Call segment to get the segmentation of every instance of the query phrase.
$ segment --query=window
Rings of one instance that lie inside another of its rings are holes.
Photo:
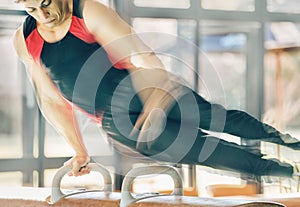
[[[264,50],[275,44],[274,41],[264,41],[264,35],[269,36],[267,31],[271,28],[276,29],[273,25],[264,30],[263,26],[267,23],[265,19],[276,19],[276,21],[287,19],[297,21],[300,17],[292,14],[299,8],[298,1],[281,1],[231,0],[227,1],[215,0],[190,1],[193,7],[195,2],[199,2],[200,9],[189,8],[178,11],[170,6],[165,9],[157,10],[148,2],[138,6],[138,1],[133,1],[135,7],[129,6],[127,15],[132,15],[134,27],[139,31],[146,31],[165,32],[170,36],[174,35],[178,37],[187,31],[186,39],[190,35],[191,41],[197,45],[197,50],[186,50],[187,46],[175,47],[178,51],[183,51],[189,54],[191,68],[197,68],[200,75],[199,83],[193,82],[195,74],[189,73],[186,78],[194,86],[198,87],[200,93],[210,100],[224,104],[228,109],[242,109],[260,119],[265,108],[272,107],[274,103],[275,89],[273,85],[275,80],[274,69],[270,69],[277,61],[268,49],[264,66]],[[219,175],[218,171],[208,169],[201,166],[197,166],[198,179],[201,195],[205,194],[205,185],[213,184],[209,180],[218,179],[218,183],[241,183],[240,175]],[[281,22],[277,30],[277,37],[284,46],[299,44],[299,25],[289,26],[292,22]],[[160,44],[166,46],[179,43],[170,38],[159,42],[156,37],[145,42]],[[298,124],[296,116],[287,126],[286,130],[296,136]],[[192,22],[190,31],[179,23],[183,20]],[[208,90],[207,83],[209,79],[213,87],[217,81],[218,89]],[[227,137],[223,138],[240,143],[245,141],[235,137]],[[170,70],[174,69],[170,61],[167,61],[160,57]],[[267,153],[276,153],[276,149],[263,146],[262,150],[271,150]],[[265,186],[262,191],[267,193],[276,191]],[[299,61],[296,57],[293,61],[295,73]],[[296,96],[288,102],[298,103]],[[272,12],[285,12],[288,14],[280,13],[273,16]],[[287,72],[283,77],[288,78],[291,73]],[[294,57],[300,56],[293,49]],[[262,92],[263,84],[268,84]],[[285,55],[281,62],[287,61]],[[288,37],[281,33],[284,30]],[[271,64],[266,70],[266,64]],[[160,21],[164,21],[164,26],[160,23]],[[296,153],[291,157],[300,155]],[[272,33],[271,39],[275,37]],[[153,19],[148,19],[149,15]],[[293,183],[293,188],[297,185]]]
[[[245,53],[246,52],[247,38],[245,34],[228,32],[223,34],[203,34],[200,38],[201,47],[200,60],[200,71],[199,81],[200,93],[212,101],[219,103],[223,103],[228,108],[246,110],[246,77],[247,57]],[[204,27],[199,29],[202,31],[209,29]]]
[[[198,49],[195,45],[196,35],[196,22],[193,20],[184,20],[153,18],[134,18],[132,21],[132,25],[137,33],[150,48],[155,51],[165,66],[167,70],[171,71],[176,74],[183,78],[192,88],[195,84],[194,76],[195,60],[193,53]]]
[[[0,69],[0,79],[1,77],[0,86],[0,118],[1,122],[0,129],[0,158],[19,158],[23,156],[22,139],[22,77],[20,72],[17,66],[18,64],[17,59],[12,43],[12,39],[11,35],[13,31],[9,31],[12,32],[8,35],[0,35],[0,45],[1,51],[0,60],[1,64]],[[9,30],[6,31],[8,34]]]
[[[280,130],[293,136],[299,138],[300,136],[300,118],[299,120],[300,109],[299,105],[300,99],[299,91],[300,65],[299,59],[300,51],[299,38],[300,36],[299,23],[289,22],[270,22],[266,24],[266,44],[265,65],[264,69],[265,75],[264,81],[265,81],[264,93],[265,101],[265,111],[263,116],[263,120]],[[274,145],[276,144],[264,143],[262,146],[262,152],[266,152],[270,155],[289,162],[300,163],[300,155],[299,151],[292,150],[285,147]],[[297,183],[292,183],[288,180],[278,179],[278,185],[266,186],[266,192],[280,192],[280,188],[285,188],[289,192],[297,192]]]
[[[225,1],[221,0],[203,0],[201,1],[203,9],[218,10],[239,11],[254,11],[255,9],[255,1],[253,0],[229,0]]]
[[[0,185],[1,187],[16,186],[22,186],[23,182],[23,176],[22,172],[1,172],[0,175]]]
[[[190,7],[190,0],[163,0],[165,1],[157,0],[134,0],[134,5],[140,7],[146,7],[163,8],[179,8],[185,9]]]
[[[292,13],[300,13],[300,2],[297,0],[267,0],[267,10],[271,12],[275,12]]]
[[[0,0],[0,8],[3,9],[9,9],[11,10],[18,9],[22,8],[17,4],[13,2],[15,1],[11,0]]]

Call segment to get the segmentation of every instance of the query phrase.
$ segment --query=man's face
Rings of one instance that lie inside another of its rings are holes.
[[[28,14],[35,18],[38,23],[44,26],[51,28],[59,25],[65,20],[66,14],[68,14],[69,13],[68,0],[25,0],[27,1],[22,1],[20,2],[24,7]]]

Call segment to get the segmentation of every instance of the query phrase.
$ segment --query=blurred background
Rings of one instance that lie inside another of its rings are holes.
[[[137,32],[146,43],[155,50],[160,52],[159,58],[163,61],[167,69],[183,77],[190,86],[211,101],[222,103],[229,109],[241,109],[287,133],[300,138],[300,23],[300,1],[296,0],[132,0],[107,0],[102,2],[115,9]],[[54,173],[73,153],[62,137],[44,120],[39,111],[23,66],[18,59],[13,48],[12,37],[15,30],[19,27],[26,16],[25,12],[10,0],[0,0],[0,139],[0,187],[19,186],[49,187]],[[254,184],[256,192],[267,194],[280,193],[291,193],[299,191],[299,180],[275,178],[261,178],[258,183],[240,174],[221,171],[201,166],[175,165],[183,175],[186,191],[194,195],[212,195],[211,187],[215,185],[237,185]],[[131,162],[113,149],[105,140],[105,133],[91,121],[78,112],[79,122],[89,151],[95,160],[108,167],[114,177],[114,188],[119,191],[124,173],[133,166],[145,164],[143,160],[139,162]],[[251,142],[235,137],[223,134],[221,138],[251,147],[278,159],[292,163],[300,161],[300,153],[274,144]],[[135,182],[134,188],[135,192],[172,189],[172,181],[162,175]],[[86,188],[101,186],[101,180],[96,173],[92,173],[84,182],[80,179],[65,178],[66,185],[76,187],[83,182]],[[149,31],[152,35],[142,35]]]

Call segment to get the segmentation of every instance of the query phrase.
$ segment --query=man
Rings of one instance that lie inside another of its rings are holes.
[[[293,174],[293,166],[273,160],[262,159],[262,155],[253,154],[241,146],[210,136],[201,129],[228,133],[248,139],[273,142],[295,149],[300,149],[300,142],[296,139],[287,134],[283,134],[272,127],[257,120],[244,112],[236,110],[227,110],[220,105],[210,103],[189,88],[182,84],[179,78],[165,71],[163,65],[153,52],[133,33],[132,28],[123,21],[113,10],[94,0],[19,0],[29,15],[22,26],[17,31],[15,35],[15,47],[19,56],[25,64],[28,75],[35,89],[39,106],[44,116],[59,132],[63,134],[76,153],[65,165],[70,165],[73,169],[71,175],[79,176],[90,172],[86,164],[91,161],[83,142],[73,110],[73,106],[77,106],[97,121],[101,123],[103,128],[112,140],[127,146],[146,156],[163,161],[205,165],[220,169],[231,170],[258,176],[263,175],[286,176],[290,178]],[[132,61],[132,56],[139,61]]]

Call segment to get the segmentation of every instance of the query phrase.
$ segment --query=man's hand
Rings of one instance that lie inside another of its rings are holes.
[[[179,85],[173,82],[169,82],[165,84],[164,83],[163,87],[154,89],[149,97],[144,104],[143,111],[138,118],[135,124],[134,128],[129,136],[134,137],[138,133],[136,149],[141,150],[150,149],[152,144],[157,137],[162,133],[166,125],[167,119],[167,115],[176,102],[176,99],[184,94],[185,88],[181,85]]]
[[[88,164],[90,161],[90,157],[87,155],[75,155],[69,160],[64,163],[64,166],[68,166],[72,167],[72,171],[67,175],[72,176],[76,176],[74,177],[85,175],[90,173],[90,167],[89,169]]]
[[[137,140],[136,149],[142,151],[151,149],[152,145],[154,142],[156,138],[158,138],[163,131],[166,125],[167,120],[167,116],[165,112],[162,109],[158,108],[154,108],[149,114],[145,120],[139,133]]]

